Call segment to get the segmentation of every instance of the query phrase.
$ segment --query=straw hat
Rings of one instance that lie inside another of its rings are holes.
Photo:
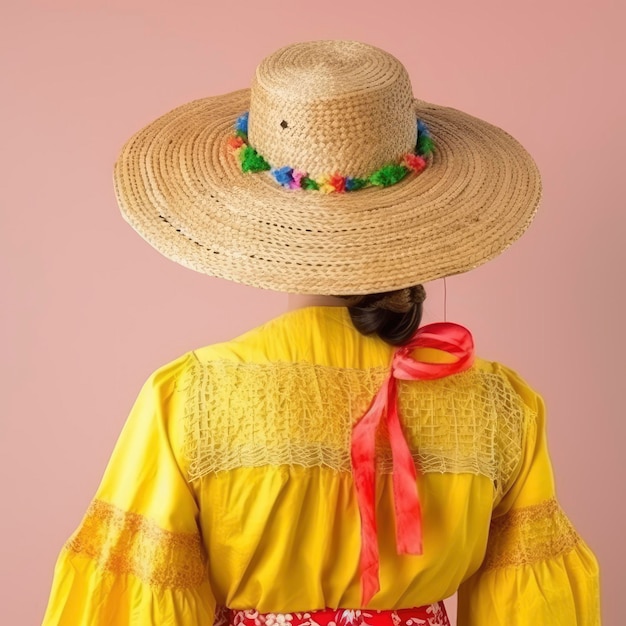
[[[534,216],[542,192],[539,172],[528,152],[505,131],[458,110],[415,99],[407,71],[396,58],[377,48],[353,41],[318,41],[287,46],[261,61],[250,88],[189,102],[154,120],[127,141],[114,167],[115,192],[124,217],[143,238],[165,256],[196,271],[263,288],[294,293],[353,295],[393,290],[469,270],[497,256],[524,233]]]

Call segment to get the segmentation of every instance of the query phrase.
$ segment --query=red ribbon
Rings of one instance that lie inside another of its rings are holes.
[[[362,593],[362,606],[366,606],[375,594],[380,590],[379,573],[379,557],[375,503],[376,475],[376,435],[381,419],[385,420],[392,453],[393,469],[393,490],[396,530],[396,542],[398,554],[422,555],[422,535],[421,510],[417,485],[417,472],[411,452],[403,433],[398,409],[397,380],[431,380],[462,372],[470,368],[474,360],[474,343],[470,331],[464,327],[453,323],[442,322],[428,325],[419,329],[409,342],[398,349],[393,355],[390,374],[383,383],[366,412],[353,427],[352,435],[351,454],[354,479],[361,521],[361,543],[360,566]],[[451,363],[433,363],[418,361],[411,357],[411,352],[418,347],[435,348],[456,357],[456,361]]]

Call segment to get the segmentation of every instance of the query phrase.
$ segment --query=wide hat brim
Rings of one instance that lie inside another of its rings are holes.
[[[245,173],[227,144],[237,117],[249,109],[250,89],[197,100],[170,111],[135,134],[124,146],[113,170],[116,196],[124,218],[150,244],[168,258],[195,271],[241,283],[282,292],[337,295],[372,293],[397,289],[470,270],[497,256],[523,234],[534,216],[541,196],[541,176],[531,156],[516,139],[500,128],[455,109],[415,99],[415,116],[428,124],[435,146],[428,168],[389,187],[371,187],[352,192],[327,194],[311,190],[290,190],[278,185],[268,172]]]

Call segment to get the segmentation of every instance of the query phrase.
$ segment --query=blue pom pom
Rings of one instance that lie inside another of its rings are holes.
[[[293,168],[286,166],[282,167],[271,170],[271,173],[277,182],[283,186],[288,187],[293,180]]]
[[[248,120],[249,112],[245,112],[245,113],[238,117],[235,126],[235,130],[240,131],[247,134],[248,132]]]
[[[346,191],[351,191],[360,189],[365,186],[367,182],[365,179],[350,177],[346,177],[345,182],[345,187]]]
[[[430,134],[429,130],[427,126],[422,120],[419,119],[417,120],[418,136],[430,136]]]

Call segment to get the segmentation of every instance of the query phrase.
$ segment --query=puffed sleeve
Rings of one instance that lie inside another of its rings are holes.
[[[184,388],[184,373],[189,356],[185,355],[154,372],[142,386],[117,442],[99,487],[79,526],[64,546],[57,560],[48,604],[43,622],[43,626],[126,626],[160,625],[211,626],[214,620],[215,602],[207,577],[207,561],[198,526],[198,507],[179,460]]]
[[[481,567],[458,589],[458,626],[600,626],[599,576],[596,558],[572,525],[556,500],[553,474],[546,442],[545,409],[542,399],[516,374],[507,368],[498,365],[500,373],[507,378],[529,410],[525,431],[524,452],[518,471],[507,486],[504,497],[494,508],[485,557]]]

